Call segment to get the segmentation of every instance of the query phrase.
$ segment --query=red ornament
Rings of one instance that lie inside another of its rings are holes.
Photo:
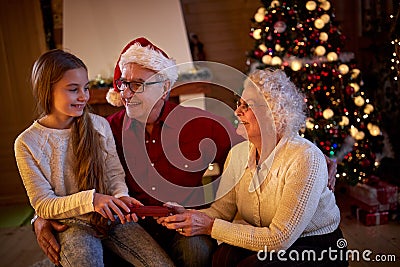
[[[254,54],[257,58],[261,58],[264,54],[265,53],[261,50],[260,49],[256,49],[254,52]]]
[[[346,93],[346,94],[351,95],[354,93],[354,88],[352,86],[348,85],[347,85],[345,89]]]
[[[365,159],[363,160],[359,163],[361,167],[362,166],[364,168],[365,168],[369,167],[371,163],[370,162],[368,159]]]

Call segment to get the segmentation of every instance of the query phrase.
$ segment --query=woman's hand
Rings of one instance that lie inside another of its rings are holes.
[[[125,218],[125,214],[130,213],[130,210],[127,204],[126,204],[121,200],[112,196],[103,194],[95,193],[93,203],[95,211],[102,215],[105,218],[107,218],[111,220],[111,221],[115,221],[114,214],[118,216],[121,221],[121,223],[125,223],[127,220],[127,218]],[[139,202],[138,201],[134,199],[134,200],[135,201],[131,200],[135,203]],[[133,221],[134,219],[136,215],[132,217]]]
[[[333,191],[334,191],[335,187],[336,179],[337,168],[337,164],[336,159],[331,159],[325,155],[324,155],[327,163],[328,171],[328,188]]]
[[[122,201],[130,208],[136,206],[143,206],[143,204],[141,202],[134,198],[128,196],[124,196],[119,198]],[[138,220],[138,218],[136,214],[134,213],[129,213],[125,215],[127,222],[131,222],[132,221],[137,222]]]
[[[174,214],[181,214],[187,211],[183,206],[175,202],[167,202],[162,205],[168,208],[173,211]],[[163,224],[163,221],[168,217],[160,217],[158,218],[154,218],[156,219],[158,224]]]
[[[192,236],[205,234],[206,235],[211,235],[211,232],[214,221],[214,219],[203,213],[199,211],[195,210],[186,210],[182,213],[176,214],[171,216],[160,218],[156,221],[159,223],[166,227],[166,228],[178,231],[181,234],[185,236]]]

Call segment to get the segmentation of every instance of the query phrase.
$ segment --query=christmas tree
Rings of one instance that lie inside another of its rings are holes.
[[[361,73],[354,61],[354,54],[343,52],[345,37],[342,33],[338,24],[335,20],[334,10],[331,3],[326,0],[305,1],[287,0],[279,0],[269,1],[264,0],[252,19],[252,27],[249,35],[255,40],[255,46],[249,53],[248,65],[252,68],[265,68],[275,67],[283,69],[291,78],[294,83],[305,93],[308,110],[308,117],[301,135],[313,141],[327,156],[337,159],[338,165],[337,179],[346,181],[350,184],[355,184],[370,176],[379,164],[375,155],[382,149],[382,137],[377,109],[365,90]]]

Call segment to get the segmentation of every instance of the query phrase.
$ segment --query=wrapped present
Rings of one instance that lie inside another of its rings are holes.
[[[389,212],[388,211],[384,211],[372,213],[369,213],[357,207],[353,207],[357,220],[363,223],[363,224],[367,226],[382,225],[388,223],[389,216]]]
[[[358,199],[350,197],[348,200],[349,205],[357,207],[369,213],[373,213],[381,211],[392,211],[397,209],[397,203],[381,204],[380,203],[374,204],[369,204]]]
[[[350,186],[348,189],[351,197],[359,202],[357,206],[364,206],[363,209],[369,212],[372,212],[388,210],[393,210],[397,208],[398,196],[398,191],[397,186],[393,185],[381,180],[377,179],[373,179],[367,184],[358,184],[354,186]]]

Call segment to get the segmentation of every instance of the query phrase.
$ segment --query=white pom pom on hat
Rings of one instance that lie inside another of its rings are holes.
[[[121,70],[124,65],[128,63],[135,63],[146,68],[160,73],[164,75],[170,80],[171,86],[174,84],[178,77],[178,71],[175,60],[171,58],[169,58],[167,54],[144,37],[140,37],[127,44],[122,51],[117,63],[114,71],[113,86],[108,92],[106,98],[111,105],[118,106],[122,106],[123,104],[120,93],[116,86],[115,81],[120,78],[122,73]]]

